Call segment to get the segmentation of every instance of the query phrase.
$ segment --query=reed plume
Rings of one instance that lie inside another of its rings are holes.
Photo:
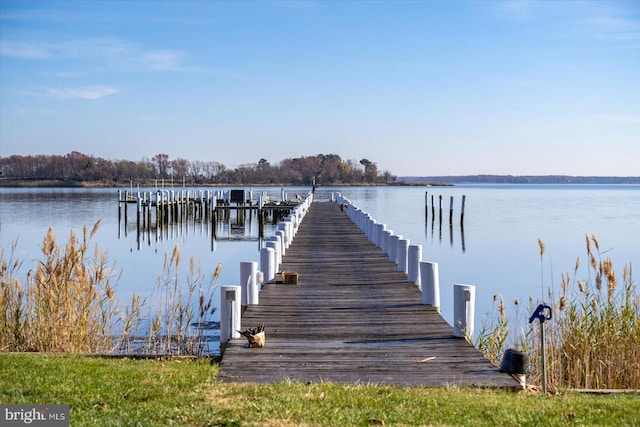
[[[212,303],[212,296],[216,288],[221,266],[219,264],[210,285],[204,286],[204,276],[198,263],[191,259],[184,284],[179,275],[180,251],[176,245],[170,257],[165,255],[164,273],[158,280],[159,299],[154,307],[147,306],[147,300],[136,293],[122,311],[115,286],[121,275],[115,271],[115,263],[110,262],[106,252],[101,251],[96,244],[90,252],[92,240],[101,226],[98,220],[91,229],[85,225],[79,238],[72,230],[64,246],[58,245],[53,228],[49,228],[42,241],[42,257],[33,269],[28,270],[23,281],[18,278],[23,262],[14,258],[17,241],[11,244],[11,253],[6,256],[4,247],[0,252],[0,351],[28,351],[78,353],[110,353],[147,352],[159,354],[200,354],[204,349],[201,324],[207,324],[215,309]],[[142,316],[144,306],[150,311],[148,317]],[[196,299],[196,289],[200,289],[200,299]],[[193,322],[198,314],[198,323]]]
[[[545,322],[547,354],[547,376],[550,386],[558,388],[640,388],[640,296],[633,281],[631,265],[625,266],[622,275],[623,287],[619,289],[617,276],[611,258],[602,259],[598,240],[593,236],[585,238],[589,263],[584,272],[580,268],[579,258],[575,263],[573,279],[569,274],[562,274],[562,287],[557,308],[551,321]],[[529,324],[525,334],[515,334],[506,327],[512,320],[504,317],[505,308],[498,304],[495,311],[494,320],[485,321],[476,342],[477,347],[496,364],[506,348],[513,347],[527,350],[530,361],[540,360],[540,326]],[[527,374],[529,383],[540,382],[541,375],[539,363],[530,363]],[[540,256],[544,255],[544,244],[539,238]],[[529,297],[530,313],[534,307],[534,299]],[[601,292],[604,281],[606,285],[606,293]],[[515,302],[516,314],[520,304]],[[494,295],[494,305],[499,298]]]

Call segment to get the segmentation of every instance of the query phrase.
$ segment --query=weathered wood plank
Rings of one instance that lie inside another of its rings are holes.
[[[257,382],[273,382],[288,379],[306,382],[329,381],[344,383],[369,383],[414,386],[471,385],[485,387],[520,387],[510,375],[498,371],[467,340],[453,337],[453,329],[433,307],[422,305],[420,292],[382,251],[369,241],[339,208],[336,203],[312,203],[292,244],[284,254],[282,271],[298,272],[298,285],[273,284],[265,285],[260,294],[260,304],[248,306],[242,317],[243,327],[252,327],[264,322],[266,326],[266,346],[262,348],[245,348],[245,338],[231,340],[227,345],[221,361],[221,378],[226,381]]]

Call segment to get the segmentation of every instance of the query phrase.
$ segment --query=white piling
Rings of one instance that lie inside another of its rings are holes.
[[[389,253],[388,253],[390,261],[394,263],[397,263],[398,244],[398,241],[403,238],[402,237],[401,235],[395,235],[395,234],[390,237],[389,246]]]
[[[420,267],[419,265],[422,259],[422,245],[410,245],[408,249],[407,270],[408,277],[408,281],[420,286],[421,282],[420,271]]]
[[[263,247],[260,251],[260,270],[263,274],[264,279],[264,283],[270,283],[274,282],[276,269],[275,266],[275,249],[268,247]]]
[[[284,230],[277,230],[275,233],[278,238],[281,245],[281,256],[284,256],[286,251],[286,236]]]
[[[391,239],[392,234],[393,236],[393,231],[391,230],[385,229],[383,233],[381,245],[382,252],[388,255],[389,250],[389,246]]]
[[[280,232],[282,233],[281,236],[283,240],[284,249],[286,252],[286,250],[289,246],[289,235],[286,223],[282,221],[278,223],[276,234]]]
[[[454,337],[460,337],[473,336],[474,326],[475,286],[463,284],[454,284],[454,326]]]
[[[221,345],[226,343],[229,339],[236,338],[240,338],[241,334],[237,331],[241,330],[241,288],[238,286],[222,286],[220,293],[220,341]]]
[[[275,276],[275,272],[278,272],[281,262],[281,260],[279,256],[279,243],[275,237],[272,237],[272,240],[270,240],[265,243],[265,247],[268,248],[272,249],[274,252],[274,278]]]
[[[240,262],[240,283],[242,291],[242,306],[258,304],[259,299],[259,287],[257,281],[258,262]]]
[[[423,304],[433,306],[439,310],[440,306],[439,278],[438,263],[432,262],[421,262],[420,265],[422,300]]]
[[[398,268],[397,270],[402,272],[407,273],[408,249],[410,243],[410,239],[398,239],[397,260],[397,264]]]
[[[375,236],[375,240],[374,242],[377,247],[382,248],[382,246],[383,234],[386,229],[386,224],[378,223],[376,226]]]
[[[368,215],[364,231],[365,235],[366,236],[368,240],[372,242],[372,236],[373,232],[372,231],[376,222],[370,215]]]

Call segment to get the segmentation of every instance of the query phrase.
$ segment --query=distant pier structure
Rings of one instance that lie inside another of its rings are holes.
[[[159,231],[191,221],[195,221],[212,224],[212,238],[216,238],[217,229],[216,224],[220,221],[230,220],[234,215],[236,222],[243,224],[246,218],[251,219],[253,215],[257,215],[259,222],[259,235],[263,238],[263,227],[265,223],[271,222],[275,224],[289,214],[291,210],[300,203],[299,197],[295,196],[289,201],[289,196],[283,189],[278,201],[271,197],[265,192],[258,193],[251,190],[241,189],[210,190],[192,189],[184,188],[179,190],[161,189],[153,191],[138,191],[118,190],[118,222],[128,223],[130,216],[135,216],[136,226],[138,235],[146,231]]]

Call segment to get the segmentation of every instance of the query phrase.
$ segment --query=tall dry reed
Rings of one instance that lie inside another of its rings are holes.
[[[107,254],[95,247],[91,259],[89,243],[101,224],[99,220],[90,232],[85,224],[80,239],[72,230],[65,246],[61,248],[57,243],[53,229],[49,229],[42,243],[42,258],[34,269],[28,271],[25,281],[21,283],[17,276],[21,263],[13,262],[14,244],[8,265],[4,258],[4,252],[0,255],[2,296],[0,302],[3,313],[3,319],[1,336],[3,348],[20,351],[63,352],[93,352],[110,345],[111,330],[116,312],[116,305],[111,280],[115,279],[113,267],[108,261]]]
[[[572,274],[566,273],[561,274],[561,288],[556,295],[549,285],[546,303],[552,307],[553,319],[544,323],[545,335],[547,378],[549,384],[558,388],[595,388],[640,389],[640,296],[633,281],[631,264],[622,269],[621,281],[615,270],[611,259],[602,256],[599,243],[595,236],[586,236],[586,256],[589,263],[583,268],[578,257]],[[491,360],[498,364],[506,348],[516,348],[527,352],[529,356],[528,376],[530,382],[537,383],[541,378],[541,362],[540,325],[538,321],[528,324],[528,317],[538,304],[530,297],[530,308],[524,317],[506,318],[502,307],[490,319],[485,321],[475,345]],[[511,328],[510,325],[517,322],[527,323],[525,328]],[[544,255],[544,243],[539,240],[541,261]]]
[[[183,285],[179,272],[180,256],[177,245],[171,257],[165,259],[164,271],[158,280],[158,292],[156,305],[149,305],[136,294],[124,308],[116,297],[114,284],[120,277],[115,272],[115,264],[96,244],[90,252],[90,243],[101,224],[99,220],[90,231],[84,225],[81,238],[72,231],[64,248],[57,244],[54,231],[50,228],[43,240],[41,260],[20,279],[19,273],[24,261],[14,259],[17,241],[12,244],[6,257],[4,247],[0,252],[0,351],[25,351],[83,353],[108,353],[147,352],[157,354],[199,354],[206,350],[200,325],[209,321],[215,310],[211,301],[220,272],[220,264],[207,286],[202,269],[192,260]]]

